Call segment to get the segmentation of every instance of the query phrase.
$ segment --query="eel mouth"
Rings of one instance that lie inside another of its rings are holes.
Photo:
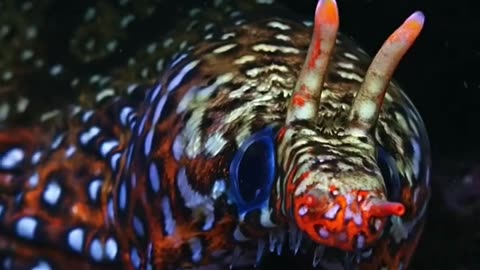
[[[292,223],[286,229],[275,229],[270,232],[268,239],[262,239],[258,240],[256,257],[257,265],[261,263],[264,257],[271,255],[285,257],[301,257],[310,262],[314,268],[321,265],[328,269],[338,269],[334,267],[337,266],[341,269],[352,269],[353,265],[357,264],[364,258],[370,257],[373,251],[371,248],[360,248],[350,251],[346,251],[339,248],[319,244],[311,240],[307,234],[299,229],[296,225]],[[329,233],[329,237],[342,237],[342,233]],[[319,234],[325,234],[323,226],[318,226],[318,230]],[[364,241],[359,235],[355,240],[358,243]],[[267,250],[270,254],[264,254]]]

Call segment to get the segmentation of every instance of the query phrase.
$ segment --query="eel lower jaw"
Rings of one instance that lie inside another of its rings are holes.
[[[372,249],[368,247],[358,248],[344,249],[316,242],[306,233],[299,229],[297,225],[293,223],[290,223],[287,229],[276,229],[271,231],[266,242],[264,239],[258,240],[256,260],[257,260],[257,265],[260,264],[266,250],[279,256],[289,252],[296,256],[305,256],[312,261],[312,266],[315,267],[322,263],[332,264],[327,255],[332,252],[337,253],[339,252],[344,254],[345,261],[335,262],[343,265],[356,261],[363,257],[370,256]],[[362,241],[365,240],[358,236],[355,240],[358,245],[363,245]],[[341,233],[335,236],[340,237]],[[333,236],[331,232],[329,236]]]

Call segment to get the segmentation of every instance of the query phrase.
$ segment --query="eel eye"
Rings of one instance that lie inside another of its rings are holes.
[[[271,128],[267,128],[254,134],[241,145],[234,157],[230,167],[231,187],[231,194],[236,203],[239,208],[240,212],[246,212],[256,208],[262,207],[267,201],[270,195],[270,191],[275,177],[276,160],[274,143],[275,135]]]
[[[393,157],[384,149],[380,147],[378,150],[378,165],[381,171],[382,176],[383,176],[387,191],[387,195],[390,201],[400,201],[401,197],[401,188],[399,174],[397,166]]]

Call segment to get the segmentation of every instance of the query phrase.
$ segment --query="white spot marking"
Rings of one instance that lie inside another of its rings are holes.
[[[76,147],[74,145],[70,145],[66,150],[65,153],[65,157],[68,158],[72,157],[76,150]]]
[[[39,263],[32,268],[32,270],[52,270],[51,266],[46,262],[44,261],[40,261]]]
[[[16,106],[17,112],[21,113],[25,112],[26,109],[29,103],[29,101],[28,99],[24,97],[20,97],[18,101],[17,102]]]
[[[182,158],[184,151],[184,147],[185,147],[182,134],[179,133],[176,137],[174,141],[172,146],[172,150],[174,158],[178,161]]]
[[[146,138],[145,136],[144,149],[144,155],[147,156],[150,154],[152,146],[154,131],[153,126],[147,133]]]
[[[163,43],[163,47],[166,48],[167,48],[171,45],[173,44],[173,39],[171,38],[167,38]]]
[[[164,217],[165,226],[165,230],[167,234],[167,235],[171,235],[175,232],[176,224],[175,220],[173,218],[171,210],[170,205],[169,199],[167,197],[163,197],[161,203],[161,205]]]
[[[220,39],[223,40],[225,40],[236,36],[237,35],[233,32],[228,32],[230,33],[226,33],[222,35]]]
[[[198,8],[194,8],[189,11],[189,16],[193,17],[199,13],[200,13],[201,10]]]
[[[153,54],[156,50],[158,46],[158,44],[156,43],[152,43],[148,45],[146,49],[147,53],[149,54]]]
[[[32,239],[34,238],[36,229],[38,225],[38,222],[32,217],[23,217],[17,222],[16,229],[17,234],[21,237],[27,239]]]
[[[216,180],[214,183],[211,194],[211,196],[214,200],[220,197],[225,192],[226,188],[226,184],[224,180]]]
[[[93,7],[89,7],[85,13],[83,18],[85,22],[87,22],[91,20],[95,17],[96,13],[96,9]]]
[[[57,65],[52,66],[50,70],[50,75],[52,76],[56,76],[60,74],[62,72],[63,68],[61,65],[57,64]]]
[[[47,186],[43,194],[43,198],[45,201],[47,203],[53,206],[57,204],[62,192],[62,190],[60,186],[56,181],[51,181]]]
[[[327,218],[330,219],[334,219],[337,213],[340,208],[341,207],[337,204],[333,205],[335,206],[329,208],[329,210],[323,215]],[[348,207],[347,210],[349,209]]]
[[[113,199],[110,198],[107,205],[107,212],[108,216],[111,221],[114,221],[114,215],[115,217],[114,208]]]
[[[115,92],[114,89],[110,88],[108,88],[101,91],[101,92],[96,95],[96,102],[98,103],[102,101],[103,100],[108,97],[115,96]]]
[[[132,248],[130,255],[131,262],[135,269],[139,269],[141,263],[140,258],[138,252],[136,248]]]
[[[8,70],[9,71],[5,71],[2,75],[2,79],[5,81],[7,81],[13,78],[13,72],[12,72]]]
[[[133,218],[133,226],[137,235],[141,237],[143,237],[145,234],[144,227],[143,229],[143,224],[139,217],[135,216]]]
[[[153,163],[151,163],[149,167],[150,182],[152,190],[157,193],[160,189],[160,176],[157,168],[155,164]]]
[[[125,28],[128,27],[129,24],[135,20],[135,16],[132,14],[130,14],[125,16],[121,19],[120,24],[121,28]]]
[[[101,188],[103,183],[102,180],[98,179],[94,179],[96,180],[91,181],[88,187],[88,192],[89,196],[92,201],[97,202],[99,195],[99,191]]]
[[[21,55],[21,59],[22,61],[26,61],[32,58],[34,54],[32,50],[28,49],[24,49],[26,50],[22,51]]]
[[[337,65],[342,68],[352,70],[354,69],[354,64],[350,62],[337,62]]]
[[[116,257],[118,253],[118,245],[116,241],[116,240],[111,237],[107,239],[105,246],[105,252],[107,256],[110,260],[114,260]]]
[[[123,107],[120,113],[120,118],[122,125],[127,126],[129,121],[128,121],[131,114],[133,113],[133,109],[130,107]]]
[[[258,67],[250,69],[246,71],[246,75],[250,77],[255,77],[263,73],[275,71],[282,72],[287,72],[289,71],[288,67],[280,65],[274,64],[270,64],[272,65],[262,67]]]
[[[4,102],[1,104],[0,105],[0,121],[6,120],[8,118],[9,110],[10,112],[10,107],[8,103]]]
[[[204,36],[205,41],[206,40],[208,40],[212,38],[214,36],[212,35],[214,34],[210,33]]]
[[[236,47],[238,45],[234,43],[231,44],[227,44],[219,47],[213,50],[213,53],[218,54],[226,52]]]
[[[61,113],[60,110],[53,110],[42,114],[40,117],[40,121],[43,122],[44,122],[51,119],[55,117]]]
[[[267,24],[268,27],[275,28],[281,30],[288,30],[292,28],[290,26],[280,22],[276,21],[272,21]]]
[[[90,249],[90,254],[93,259],[98,262],[102,260],[103,256],[103,249],[102,244],[99,239],[95,239],[91,242]]]
[[[190,242],[190,246],[192,253],[192,261],[195,262],[199,262],[202,258],[202,245],[201,241],[197,238],[193,238],[188,242]]]
[[[112,41],[109,41],[106,45],[107,50],[111,52],[112,52],[117,48],[118,44],[119,43],[115,40],[110,40]]]
[[[213,23],[209,23],[204,26],[204,31],[208,31],[209,30],[215,26]]]
[[[30,40],[36,38],[38,33],[38,32],[37,28],[33,26],[30,26],[26,29],[25,34],[26,39]]]
[[[42,156],[42,152],[38,151],[36,152],[32,155],[32,165],[37,165],[39,162]]]
[[[340,70],[336,70],[337,74],[343,78],[350,80],[353,80],[359,82],[363,82],[363,78],[357,74],[353,72],[347,72]]]
[[[51,144],[51,149],[55,150],[56,149],[60,146],[63,141],[63,140],[65,136],[64,134],[61,134],[56,136]]]
[[[81,228],[74,228],[68,235],[68,243],[70,247],[71,248],[75,251],[80,252],[82,251],[84,240],[84,230]]]
[[[110,160],[110,165],[113,170],[116,170],[119,164],[119,161],[121,157],[121,153],[117,153],[113,154]]]
[[[286,41],[288,41],[292,39],[288,36],[283,34],[278,34],[274,36],[276,37],[275,38],[279,40]]]
[[[271,4],[275,1],[273,0],[256,0],[257,3],[262,4]]]
[[[118,141],[114,140],[107,140],[102,143],[100,147],[100,152],[103,157],[105,157],[112,151],[116,148],[117,148],[119,144]]]
[[[121,210],[125,210],[127,202],[127,194],[126,185],[125,181],[122,181],[120,187],[119,193],[118,196],[118,205]]]
[[[353,54],[349,53],[350,52],[345,52],[344,55],[346,57],[353,60],[358,61],[360,60],[358,57]]]
[[[12,169],[14,168],[24,159],[25,155],[22,149],[18,148],[13,148],[6,152],[3,156],[4,157],[0,157],[0,167],[3,169]]]
[[[278,51],[284,53],[290,53],[297,54],[301,52],[297,49],[297,48],[285,46],[280,46],[268,44],[261,43],[263,44],[258,44],[253,46],[252,49],[255,51],[272,52],[276,52]]]
[[[38,185],[39,181],[39,174],[36,172],[32,174],[29,178],[28,182],[31,188],[35,188]]]
[[[313,25],[313,21],[303,21],[303,24],[308,27],[311,27]]]
[[[92,110],[84,112],[83,116],[82,117],[82,121],[85,123],[89,121],[90,119],[94,114],[95,113]]]

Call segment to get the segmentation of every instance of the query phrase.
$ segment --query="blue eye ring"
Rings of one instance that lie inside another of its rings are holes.
[[[261,208],[266,206],[270,197],[271,189],[276,176],[276,160],[275,141],[276,133],[273,128],[269,127],[253,134],[245,141],[244,141],[235,154],[232,160],[229,171],[230,173],[231,184],[229,194],[237,206],[240,214],[243,214],[250,211]],[[266,171],[267,175],[263,185],[254,199],[250,201],[245,200],[241,193],[240,181],[239,177],[240,169],[244,156],[250,147],[257,143],[262,143],[267,153],[267,158],[265,166],[268,167]]]

